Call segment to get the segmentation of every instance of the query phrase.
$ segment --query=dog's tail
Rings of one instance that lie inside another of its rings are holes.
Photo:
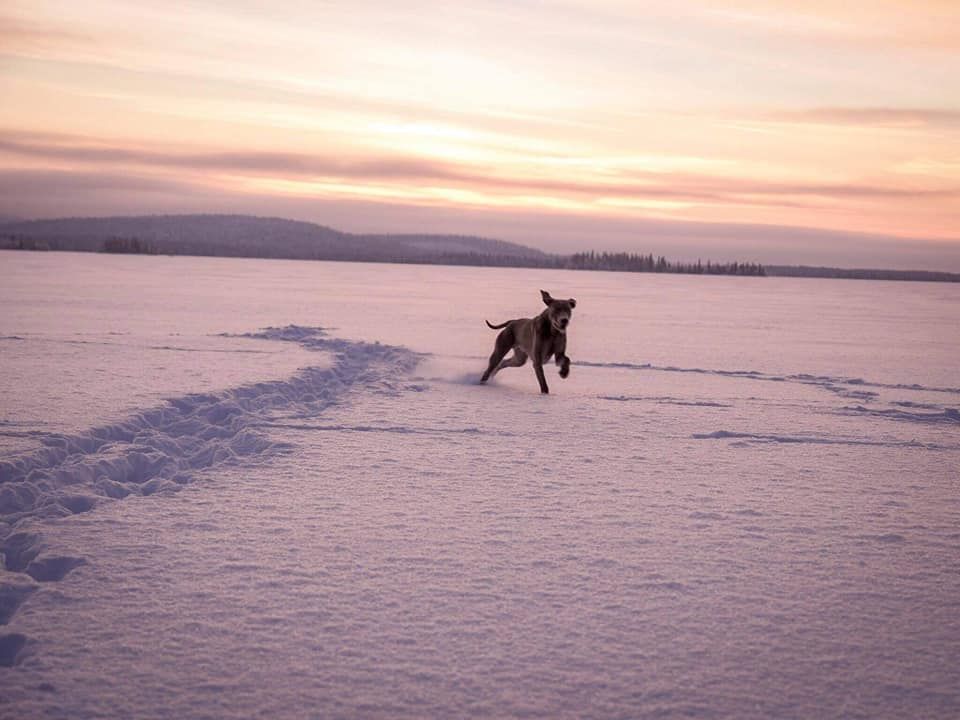
[[[485,320],[486,323],[489,328],[496,330],[501,329],[505,327],[509,324],[510,321],[507,321],[499,325],[494,325]]]

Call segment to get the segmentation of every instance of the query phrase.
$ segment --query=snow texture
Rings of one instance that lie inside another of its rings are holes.
[[[71,570],[86,561],[80,558],[42,556],[43,546],[38,536],[17,531],[32,519],[60,517],[92,510],[101,498],[122,498],[132,494],[145,495],[173,491],[192,481],[197,472],[232,463],[262,461],[291,447],[289,443],[271,441],[262,431],[277,412],[308,418],[319,414],[355,384],[389,387],[389,381],[379,379],[385,365],[387,378],[401,376],[415,365],[418,358],[413,352],[377,344],[353,343],[323,337],[323,329],[292,326],[243,335],[250,338],[296,342],[310,350],[330,353],[334,359],[332,366],[307,367],[288,380],[261,382],[212,394],[194,394],[168,400],[163,406],[142,411],[121,421],[76,435],[46,434],[40,438],[42,448],[0,462],[0,526],[8,529],[1,547],[7,570],[23,571],[38,581],[60,580]]]
[[[1,458],[4,570],[0,571],[0,716],[22,718],[471,717],[948,718],[960,714],[960,427],[955,362],[957,289],[923,285],[717,278],[638,278],[616,274],[370,266],[313,263],[53,255],[7,258],[0,345],[9,369],[0,384],[15,400],[0,416],[14,448]],[[550,368],[551,396],[540,397],[530,366],[504,371],[487,387],[476,384],[495,335],[481,324],[536,312],[539,287],[579,299],[570,333],[571,377],[563,382]],[[113,391],[94,376],[104,354],[166,371],[129,377]],[[22,384],[32,361],[52,368],[59,359],[73,371],[43,374],[34,407]],[[77,378],[88,377],[104,396],[84,410]],[[87,343],[68,344],[62,315]],[[105,312],[106,287],[112,298],[137,298]],[[66,288],[43,284],[47,278],[73,278]],[[160,381],[169,399],[150,403]],[[58,398],[66,413],[44,415]]]

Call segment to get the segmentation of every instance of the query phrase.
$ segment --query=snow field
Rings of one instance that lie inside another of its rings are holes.
[[[717,312],[693,322],[687,285],[665,283],[651,292],[672,317],[651,321],[647,333],[623,334],[638,291],[617,284],[626,279],[586,273],[572,332],[573,372],[564,382],[549,368],[550,396],[540,397],[530,367],[502,371],[490,386],[475,385],[494,334],[469,324],[475,308],[430,301],[427,290],[398,305],[380,285],[380,267],[354,275],[340,268],[323,292],[328,331],[286,322],[250,334],[233,324],[208,331],[219,342],[295,347],[314,360],[274,381],[245,381],[207,394],[185,394],[67,434],[39,429],[30,447],[4,457],[5,563],[0,584],[0,717],[464,717],[947,718],[960,712],[960,498],[956,492],[960,431],[949,333],[917,336],[910,347],[891,344],[903,327],[894,309],[885,322],[858,314],[890,291],[854,284],[852,309],[824,296],[823,328],[805,321],[806,284],[751,311],[765,286],[716,283]],[[923,288],[896,301],[911,308],[914,328],[932,327],[942,298],[923,300]],[[451,269],[431,269],[442,294],[472,288],[473,270],[451,280]],[[775,348],[745,341],[794,328]],[[105,492],[104,476],[131,493],[120,500]],[[420,270],[401,269],[397,277],[421,288]],[[521,272],[500,282],[542,285]],[[17,506],[18,486],[33,500]]]

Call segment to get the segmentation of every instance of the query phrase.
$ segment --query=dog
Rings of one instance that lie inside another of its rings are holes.
[[[484,383],[504,367],[519,367],[525,364],[528,358],[532,359],[533,366],[542,394],[548,394],[549,390],[544,376],[543,365],[553,356],[560,369],[558,374],[564,379],[569,375],[570,359],[565,353],[567,341],[566,332],[576,303],[575,299],[560,300],[552,298],[548,292],[541,290],[541,296],[547,308],[539,315],[533,318],[519,318],[496,325],[484,320],[489,328],[501,331],[496,338],[494,350],[490,357],[488,366],[479,383]],[[503,359],[512,348],[514,354],[509,358]]]

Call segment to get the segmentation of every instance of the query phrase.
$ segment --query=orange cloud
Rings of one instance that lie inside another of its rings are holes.
[[[230,175],[258,178],[346,181],[413,181],[459,187],[481,192],[519,191],[526,193],[588,196],[598,199],[628,199],[659,198],[678,201],[739,202],[777,204],[776,197],[864,198],[883,201],[899,198],[960,198],[960,188],[895,187],[864,184],[783,182],[761,179],[672,172],[623,172],[605,175],[602,182],[592,178],[564,179],[499,174],[496,170],[433,161],[412,156],[357,157],[254,151],[186,152],[112,146],[103,140],[45,134],[6,132],[0,139],[0,152],[52,161],[60,165],[78,163],[100,167],[106,164],[166,169],[181,169],[199,173],[214,171]]]

